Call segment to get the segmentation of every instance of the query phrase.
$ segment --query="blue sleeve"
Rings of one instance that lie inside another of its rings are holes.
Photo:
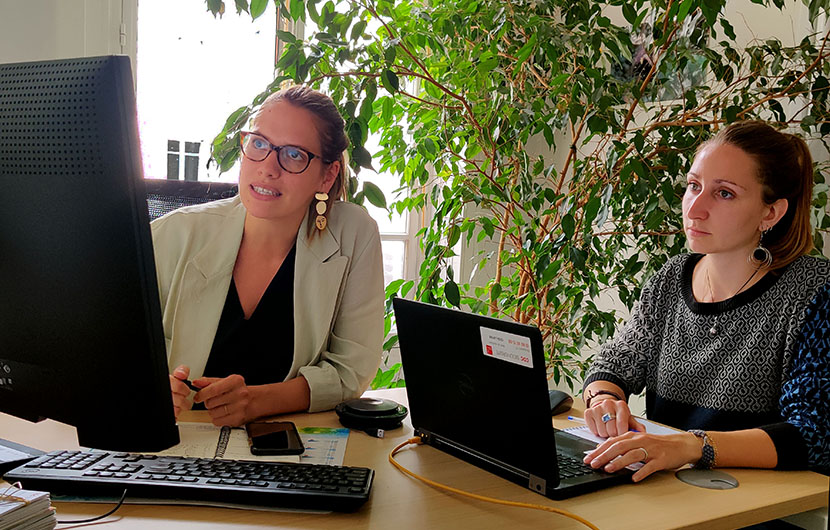
[[[800,434],[807,452],[807,464],[810,468],[826,473],[830,468],[830,385],[830,285],[825,285],[818,293],[808,306],[787,378],[782,387],[780,402],[782,416],[785,422],[795,427]]]

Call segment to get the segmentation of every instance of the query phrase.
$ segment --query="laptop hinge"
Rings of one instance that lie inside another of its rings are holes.
[[[528,488],[541,494],[545,494],[546,490],[546,480],[537,476],[530,474]]]

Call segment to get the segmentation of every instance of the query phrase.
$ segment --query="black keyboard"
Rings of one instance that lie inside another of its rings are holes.
[[[572,478],[597,473],[597,470],[584,463],[583,460],[574,457],[561,452],[557,451],[557,458],[558,462],[560,479]]]
[[[127,489],[127,498],[192,501],[222,504],[235,504],[315,510],[354,511],[368,499],[374,475],[373,470],[367,468],[254,461],[241,461],[101,452],[58,451],[43,455],[24,465],[7,472],[3,478],[10,483],[20,481],[24,488],[49,492],[56,495],[120,497]]]

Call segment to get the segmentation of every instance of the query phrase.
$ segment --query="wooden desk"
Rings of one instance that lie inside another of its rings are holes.
[[[706,490],[686,485],[675,478],[672,472],[659,473],[638,484],[624,485],[558,502],[546,498],[427,446],[413,446],[398,453],[398,460],[416,473],[453,486],[484,495],[557,507],[576,513],[603,529],[722,529],[735,528],[825,506],[828,494],[828,477],[810,472],[791,472],[737,469],[728,471],[740,481],[740,486],[732,490]],[[403,428],[387,432],[387,438],[376,439],[356,430],[350,434],[345,463],[373,468],[376,472],[371,499],[356,513],[311,514],[266,512],[182,506],[123,506],[112,519],[120,515],[116,528],[155,529],[205,529],[235,527],[272,527],[306,529],[370,528],[375,529],[465,529],[544,528],[573,529],[586,528],[575,521],[555,514],[534,510],[506,507],[459,497],[427,486],[402,474],[388,463],[387,455],[394,446],[413,435],[408,417]],[[78,448],[74,428],[51,421],[33,424],[0,413],[0,437],[45,450]],[[105,505],[56,503],[59,519],[77,519],[105,513]],[[340,426],[334,412],[285,416],[299,426]],[[405,390],[397,389],[369,393],[406,403]],[[197,421],[206,419],[205,412],[189,412],[182,420]],[[556,419],[557,426],[567,426],[568,421]]]

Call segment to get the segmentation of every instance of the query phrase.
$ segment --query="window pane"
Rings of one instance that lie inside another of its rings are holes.
[[[404,265],[406,245],[404,241],[382,241],[383,264],[384,280],[384,285],[388,285],[392,281],[403,278]]]
[[[248,103],[272,81],[274,68],[276,16],[273,8],[252,23],[250,16],[229,12],[220,20],[205,10],[204,2],[138,2],[138,43],[136,71],[138,116],[145,177],[207,180],[218,178],[218,171],[214,164],[208,171],[205,166],[210,154],[210,145],[215,135],[221,131],[228,116],[238,108]],[[222,175],[221,180],[236,181],[238,177],[238,166]]]
[[[366,200],[366,207],[370,214],[377,221],[380,233],[395,234],[406,234],[408,226],[408,211],[401,214],[393,213],[391,220],[387,211],[369,204]],[[367,180],[377,185],[382,191],[386,199],[387,205],[396,200],[394,191],[401,186],[399,180],[389,173],[376,173],[363,169],[358,178],[362,181]],[[377,153],[380,148],[378,142],[380,136],[370,135],[365,145],[366,149],[371,153]],[[380,165],[376,158],[373,162],[373,168]]]

